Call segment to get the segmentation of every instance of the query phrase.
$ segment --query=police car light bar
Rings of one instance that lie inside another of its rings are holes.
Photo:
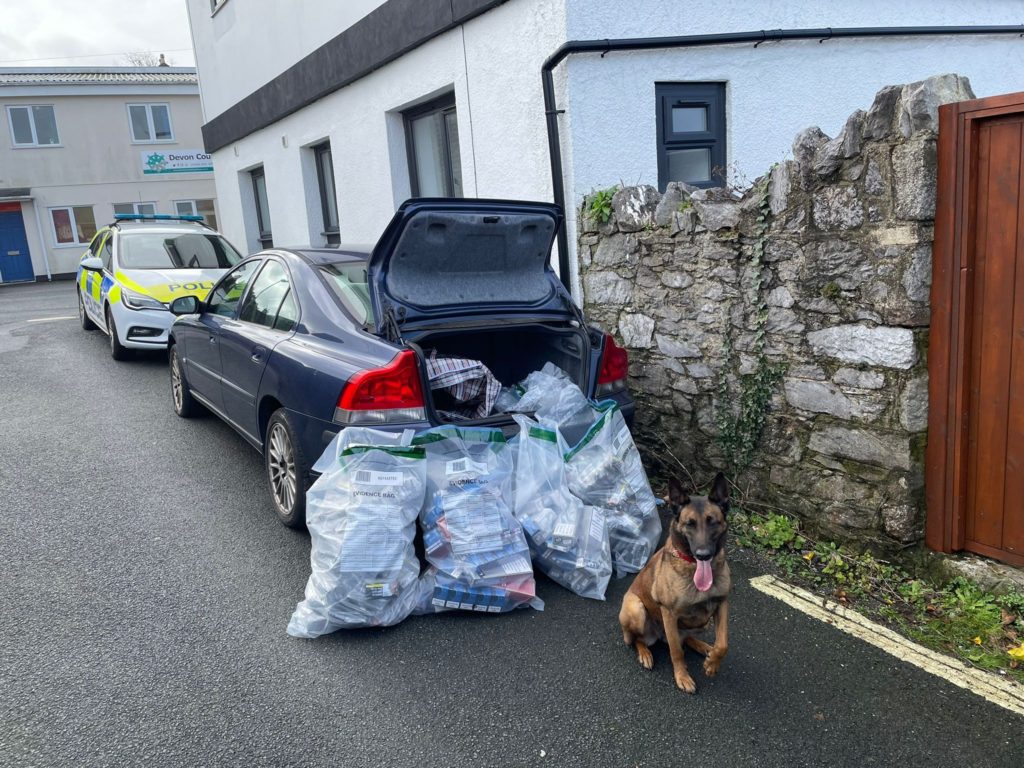
[[[114,219],[119,221],[122,220],[170,220],[202,222],[204,217],[197,215],[181,215],[159,214],[115,214]]]

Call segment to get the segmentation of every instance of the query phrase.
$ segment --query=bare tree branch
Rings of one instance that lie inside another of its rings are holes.
[[[167,58],[162,54],[158,54],[149,51],[127,52],[120,57],[124,66],[142,67],[173,66],[173,61]]]

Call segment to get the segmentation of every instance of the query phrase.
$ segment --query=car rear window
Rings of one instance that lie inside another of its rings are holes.
[[[151,233],[126,233],[121,235],[119,246],[119,266],[125,269],[227,269],[240,261],[242,257],[221,235],[200,233],[167,234]]]
[[[368,327],[373,321],[373,316],[370,302],[367,279],[367,268],[363,261],[353,263],[338,263],[326,265],[320,268],[321,272],[325,277],[328,285],[341,302],[343,307],[353,316],[358,323]]]

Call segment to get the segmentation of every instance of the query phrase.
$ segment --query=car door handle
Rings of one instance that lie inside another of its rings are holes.
[[[257,347],[252,350],[251,357],[251,361],[255,363],[261,363],[267,350],[262,347]]]
[[[217,340],[215,336],[211,335],[209,338],[209,343],[212,344],[216,344]]]

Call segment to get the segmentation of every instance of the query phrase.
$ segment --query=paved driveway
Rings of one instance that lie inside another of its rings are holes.
[[[284,628],[308,576],[309,538],[278,525],[270,509],[258,455],[212,416],[188,422],[172,414],[165,359],[160,354],[116,364],[99,332],[82,333],[73,316],[72,284],[0,288],[0,742],[0,766],[254,765],[395,766],[934,766],[1014,766],[1024,765],[1023,719],[815,621],[750,588],[753,569],[737,556],[730,653],[717,680],[707,681],[691,656],[699,695],[688,697],[673,688],[667,651],[659,646],[654,672],[644,672],[621,642],[616,616],[626,582],[613,582],[607,603],[583,600],[541,579],[546,610],[501,616],[447,615],[412,619],[391,630],[339,633],[310,642],[289,638]]]

